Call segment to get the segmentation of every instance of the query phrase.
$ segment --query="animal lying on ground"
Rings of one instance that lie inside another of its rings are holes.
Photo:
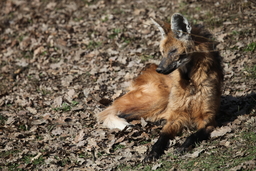
[[[153,23],[157,26],[161,33],[160,51],[163,57],[159,65],[150,64],[145,67],[137,78],[135,78],[129,88],[129,92],[115,100],[112,105],[107,108],[103,111],[97,114],[97,121],[109,128],[118,128],[121,130],[130,125],[129,121],[143,118],[151,121],[166,120],[166,124],[162,128],[159,138],[143,161],[149,162],[159,158],[167,147],[170,139],[172,139],[185,128],[196,128],[196,132],[189,136],[181,146],[179,151],[183,152],[200,141],[208,139],[216,124],[215,119],[220,104],[221,88],[223,77],[223,70],[221,64],[221,58],[218,51],[215,49],[216,43],[210,39],[212,35],[200,25],[191,26],[183,15],[176,13],[172,15],[170,24],[156,19],[152,19]]]

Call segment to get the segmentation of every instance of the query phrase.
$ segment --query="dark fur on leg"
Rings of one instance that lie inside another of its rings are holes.
[[[144,162],[150,162],[154,161],[154,160],[159,158],[163,153],[164,155],[164,150],[168,147],[169,143],[170,136],[166,134],[161,134],[159,138],[155,144],[153,145],[152,149],[146,157],[145,156]]]
[[[197,144],[203,141],[204,140],[205,140],[209,139],[210,135],[210,132],[207,132],[206,129],[201,129],[196,132],[192,134],[188,137],[187,137],[185,141],[177,150],[177,152],[182,154],[183,153],[187,151],[191,148],[194,148],[196,144]]]

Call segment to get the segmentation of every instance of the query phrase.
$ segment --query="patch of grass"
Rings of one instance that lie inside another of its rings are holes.
[[[24,156],[18,161],[14,163],[7,163],[6,166],[8,169],[8,170],[15,171],[20,170],[24,170],[18,168],[22,163],[36,165],[34,166],[38,165],[42,165],[44,163],[44,159],[43,156],[40,156],[32,161],[33,157],[37,156],[35,155],[26,155]],[[11,158],[15,156],[18,156],[18,153],[22,152],[18,150],[8,150],[10,151],[0,152],[0,156],[3,158]]]
[[[56,63],[60,62],[61,58],[57,57],[50,57],[50,63]]]
[[[47,55],[47,51],[45,51],[40,54],[44,56]]]
[[[90,157],[90,154],[89,154],[85,152],[80,152],[82,153],[77,154],[79,158],[86,158]]]
[[[247,51],[254,52],[256,49],[256,42],[251,42],[253,43],[248,44],[245,49],[245,51]]]
[[[109,20],[108,16],[104,16],[106,17],[102,17],[101,20],[103,22],[107,22]]]
[[[102,44],[101,42],[92,41],[91,40],[87,46],[87,49],[92,50],[100,47]]]
[[[232,35],[236,36],[240,35],[240,32],[234,30],[234,31],[231,32]]]
[[[243,132],[245,133],[241,133],[242,138],[246,140],[247,141],[249,141],[256,142],[256,133],[252,132]],[[256,151],[256,146],[255,149]]]
[[[118,36],[118,33],[119,35],[122,31],[122,29],[118,28],[116,28],[112,30],[112,34],[109,35],[109,38],[112,39],[113,39]]]
[[[57,162],[57,164],[63,167],[67,165],[69,162],[70,164],[70,159],[66,158],[63,158],[63,159]]]
[[[125,11],[120,8],[115,8],[113,11],[114,14],[116,15],[120,15],[125,14]]]
[[[256,65],[255,65],[251,67],[245,67],[245,71],[248,73],[247,77],[256,79]]]
[[[30,155],[26,155],[25,157],[24,155],[23,161],[27,164],[29,164],[31,161],[32,156]]]
[[[7,120],[7,117],[6,117],[1,114],[0,115],[0,125],[4,125]]]
[[[91,76],[90,72],[88,71],[85,72],[85,73],[87,77]]]
[[[33,52],[31,51],[22,51],[21,54],[23,58],[30,59],[33,57]]]
[[[205,21],[207,24],[208,25],[212,28],[214,28],[219,27],[223,25],[223,19],[221,18],[212,17]]]
[[[23,41],[24,37],[25,36],[21,35],[18,37],[18,39],[20,42]]]
[[[7,157],[9,157],[14,156],[20,152],[19,150],[10,150],[8,151],[0,152],[0,156],[4,158]]]
[[[113,29],[113,33],[118,34],[122,32],[122,30],[118,28],[114,28],[116,29]]]
[[[32,161],[32,164],[35,165],[40,165],[44,163],[44,159],[43,156],[40,156],[40,157]]]
[[[97,155],[99,157],[103,156],[104,154],[105,153],[98,152]],[[83,156],[83,158],[84,158],[84,157]]]
[[[63,112],[67,111],[70,111],[71,110],[71,106],[67,103],[64,103],[60,106],[62,107],[54,108],[54,110],[59,111],[65,111]]]
[[[89,6],[94,4],[99,1],[97,0],[82,0],[83,3]]]
[[[76,22],[80,22],[79,21],[83,20],[83,17],[79,17],[77,18],[78,17],[74,18],[75,23]]]
[[[230,50],[234,50],[235,51],[239,50],[238,46],[233,46],[235,47],[230,48]]]
[[[75,101],[72,101],[72,106],[76,106],[79,102]]]
[[[210,18],[214,16],[212,12],[211,11],[207,11],[205,15],[207,17],[205,18]]]
[[[85,158],[86,156],[82,154],[81,154],[77,157],[81,158]]]
[[[18,130],[25,131],[29,130],[28,126],[24,124],[21,124],[21,126],[20,124],[18,128],[20,129]]]
[[[0,152],[0,155],[2,159],[5,158],[7,159],[8,158],[14,157],[19,155],[17,154],[21,152],[18,150],[10,150],[8,151]],[[19,164],[15,163],[6,163],[5,167],[6,166],[8,169],[8,170],[12,171],[16,171],[23,170],[18,168]],[[0,165],[0,170],[2,169]]]
[[[151,142],[150,140],[147,141],[146,139],[145,141],[141,141],[140,144],[141,145],[147,144]]]
[[[44,139],[42,136],[38,135],[36,137],[37,141],[38,139],[39,141]]]
[[[200,6],[196,7],[195,8],[196,11],[201,11],[202,10]]]
[[[181,2],[180,4],[179,2],[179,9],[183,12],[180,12],[184,15],[186,15],[185,11],[182,11],[186,9],[187,9],[187,5],[189,5],[185,2]]]
[[[51,91],[49,90],[43,89],[39,89],[37,90],[39,94],[40,92],[42,96],[46,96],[47,94],[51,94]]]
[[[27,155],[23,157],[25,158],[21,159],[27,164],[33,163],[31,164],[35,165],[39,165],[44,163],[44,159],[43,156],[39,156],[39,157],[33,160],[32,161],[33,157],[36,157],[33,155]]]
[[[28,23],[33,24],[33,20],[32,19],[28,19]]]
[[[91,39],[94,37],[92,36],[98,33],[95,31],[88,31],[87,34],[90,39]]]
[[[31,80],[33,79],[33,75],[27,75],[27,77],[30,81]]]
[[[118,144],[114,146],[114,151],[118,150],[116,149],[121,149],[125,148],[125,146],[121,144]]]
[[[229,150],[223,149],[218,149],[217,151],[213,153],[208,151],[209,154],[205,153],[203,153],[200,157],[196,158],[187,158],[187,160],[183,160],[179,158],[178,159],[171,162],[169,161],[162,161],[162,167],[156,170],[158,171],[162,171],[167,170],[173,167],[174,166],[178,166],[178,168],[182,170],[182,169],[190,171],[195,170],[193,169],[206,170],[212,171],[219,170],[228,170],[246,161],[251,160],[253,159],[252,155],[250,155],[238,158],[233,157],[233,153],[232,149],[227,149]],[[250,153],[252,154],[256,154],[253,150],[254,153]]]
[[[9,171],[22,171],[22,169],[18,168],[19,164],[15,163],[10,163],[8,166]]]
[[[251,30],[247,29],[245,29],[243,30],[238,31],[234,30],[232,31],[231,34],[233,36],[233,40],[235,37],[245,36],[249,36],[251,32]]]
[[[71,101],[73,102],[71,104],[67,103],[64,103],[60,106],[62,107],[53,108],[53,110],[58,111],[66,112],[71,110],[72,108],[73,107],[77,105],[79,103],[75,101]]]
[[[47,128],[50,133],[53,129],[54,129],[56,125],[48,125]]]
[[[127,171],[135,170],[146,171],[151,171],[152,169],[150,165],[147,165],[139,164],[136,166],[132,166],[128,165],[130,166],[123,164],[121,164],[118,168],[118,170]]]
[[[141,56],[140,57],[142,62],[147,62],[149,60],[155,58],[151,55],[143,55]]]
[[[214,171],[217,170],[229,170],[239,165],[244,162],[256,159],[256,143],[255,145],[256,139],[256,134],[252,131],[248,131],[246,132],[242,132],[236,136],[229,139],[230,142],[241,141],[241,138],[246,141],[247,146],[237,146],[240,148],[234,150],[231,146],[227,148],[219,145],[219,139],[214,140],[209,142],[209,146],[214,146],[217,148],[203,148],[206,150],[200,154],[199,157],[194,158],[184,157],[177,156],[171,153],[166,154],[165,156],[167,160],[160,159],[152,164],[144,164],[133,166],[128,166],[124,164],[117,168],[123,171],[134,170],[138,170],[147,171],[152,170],[152,167],[157,164],[160,164],[160,167],[155,170],[159,171],[163,171],[172,169],[177,170],[187,170],[185,171],[200,170]],[[198,149],[196,148],[194,151]]]
[[[121,38],[121,42],[124,43],[122,47],[123,48],[124,48],[131,44],[134,40],[134,38],[130,37],[122,36]]]
[[[126,42],[124,43],[129,44],[133,41],[133,38],[127,37],[122,37],[122,42]]]

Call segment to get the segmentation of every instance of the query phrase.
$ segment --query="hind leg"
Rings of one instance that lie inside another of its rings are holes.
[[[117,109],[119,111],[118,116],[119,117],[124,119],[128,121],[134,120],[138,120],[142,118],[148,118],[154,121],[158,118],[158,114],[162,112],[166,107],[168,103],[169,91],[165,89],[162,89],[157,86],[151,86],[149,91],[140,88],[135,90],[130,91],[130,92],[116,100],[113,104]]]

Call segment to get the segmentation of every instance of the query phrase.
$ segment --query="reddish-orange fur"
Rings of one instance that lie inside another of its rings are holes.
[[[123,96],[114,101],[111,107],[114,107],[117,112],[116,114],[131,114],[132,119],[139,119],[142,117],[151,119],[151,121],[155,121],[161,118],[159,114],[163,112],[167,106],[170,92],[170,88],[172,84],[172,80],[171,80],[169,75],[164,75],[156,72],[157,65],[151,64],[144,69],[138,77],[134,80],[129,88],[128,87],[129,92]],[[109,113],[103,112],[99,113],[98,116],[99,121],[104,121]],[[125,118],[129,120],[129,117]]]
[[[133,82],[129,89],[128,93],[114,101],[112,105],[107,110],[100,113],[97,116],[99,122],[104,122],[109,115],[119,116],[128,120],[144,118],[153,121],[164,119],[167,121],[162,130],[159,140],[153,147],[146,160],[151,160],[160,156],[163,152],[168,140],[173,138],[185,127],[195,127],[198,131],[196,134],[191,136],[184,144],[184,148],[188,148],[188,144],[192,144],[206,137],[215,128],[215,117],[218,111],[220,101],[221,89],[221,85],[223,77],[219,54],[215,50],[214,43],[208,39],[209,33],[200,27],[192,27],[191,34],[188,26],[189,37],[183,33],[181,38],[176,35],[178,35],[170,24],[156,20],[156,25],[162,29],[163,38],[160,44],[160,49],[163,56],[163,60],[159,66],[152,64],[145,68],[137,78]],[[178,61],[177,67],[182,62],[181,58],[186,58],[186,62],[169,73],[165,71],[174,63]],[[182,20],[176,22],[186,22],[181,14],[175,14],[173,21],[179,16]],[[165,73],[166,75],[158,73],[159,72]],[[201,139],[200,136],[206,136]]]

